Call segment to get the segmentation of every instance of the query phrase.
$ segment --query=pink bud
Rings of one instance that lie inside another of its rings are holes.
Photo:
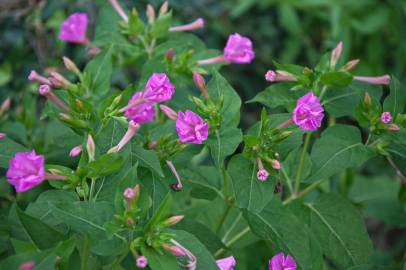
[[[138,256],[136,259],[136,266],[139,268],[146,268],[148,265],[148,261],[146,257],[144,256]]]
[[[52,71],[54,72],[51,72],[51,76],[49,77],[49,81],[50,81],[52,86],[58,88],[68,88],[71,83],[62,75],[60,73],[56,72]]]
[[[67,57],[63,56],[63,61],[66,68],[67,69],[77,75],[80,74],[80,71],[76,65],[72,60]]]
[[[176,121],[178,117],[177,113],[172,109],[169,107],[164,105],[160,105],[160,110],[170,119]]]
[[[336,64],[338,60],[341,55],[343,47],[343,43],[341,42],[340,41],[332,52],[331,56],[330,65],[331,67],[335,67]]]
[[[121,150],[134,136],[137,132],[141,126],[133,121],[130,121],[128,127],[127,131],[124,135],[123,137],[118,144],[109,150],[108,153],[117,152]]]
[[[111,4],[116,11],[122,19],[126,22],[128,22],[128,17],[123,10],[117,1],[118,0],[109,0]]]
[[[0,107],[0,114],[1,114],[9,110],[11,106],[11,100],[9,96],[8,98],[4,100]]]
[[[172,27],[169,28],[170,33],[171,32],[188,31],[190,31],[200,29],[204,27],[205,23],[205,22],[203,18],[198,18],[198,19],[191,23],[184,25]]]
[[[165,1],[161,6],[159,12],[159,16],[163,15],[167,13],[168,9],[169,6],[168,1]]]
[[[0,133],[0,139],[3,139],[7,137],[8,136],[4,133]]]
[[[33,270],[35,265],[35,262],[33,261],[29,261],[27,262],[26,262],[20,265],[18,269],[19,270]]]
[[[167,226],[171,226],[175,225],[181,221],[182,219],[183,221],[184,216],[182,215],[176,215],[178,216],[173,216],[164,221],[164,224]]]
[[[280,170],[281,169],[281,165],[279,161],[275,159],[272,159],[271,162],[272,168],[276,170]]]
[[[174,50],[171,48],[169,48],[166,53],[166,60],[167,58],[170,62],[173,58],[174,56]]]
[[[386,126],[386,129],[390,131],[394,131],[395,132],[400,131],[400,127],[396,124],[390,124]]]
[[[82,151],[82,146],[80,145],[78,146],[74,146],[76,147],[72,148],[69,154],[70,157],[75,157],[79,155]]]
[[[91,161],[93,161],[95,157],[95,143],[92,136],[89,134],[87,139],[87,143],[86,147],[90,162]]]
[[[51,85],[49,84],[51,84],[49,80],[46,78],[40,75],[34,70],[32,70],[29,75],[28,78],[31,81],[35,81],[41,84]]]
[[[266,74],[265,75],[265,79],[270,82],[285,81],[297,81],[296,77],[289,73],[284,71],[280,71],[268,70]]]
[[[146,13],[148,20],[148,21],[150,24],[154,22],[156,16],[155,14],[155,10],[152,5],[148,4],[147,3]]]
[[[174,256],[179,257],[187,256],[186,252],[180,247],[172,245],[167,244],[163,244],[162,247],[166,251]]]
[[[157,145],[157,141],[150,141],[148,144],[148,149],[155,149]]]
[[[380,119],[382,123],[387,124],[391,122],[392,120],[392,116],[390,112],[383,112],[381,115]]]
[[[349,71],[355,68],[358,64],[360,60],[359,59],[355,59],[353,60],[352,60],[346,63],[341,69],[341,70],[348,71]]]
[[[40,94],[48,98],[50,101],[64,110],[69,111],[69,107],[56,96],[52,91],[50,86],[46,84],[41,84],[38,90],[38,91]]]
[[[383,85],[389,85],[391,80],[391,77],[388,75],[382,75],[384,76],[374,77],[356,76],[353,77],[354,80],[356,80],[372,84]]]
[[[127,199],[133,199],[135,197],[135,193],[133,188],[128,188],[124,190],[123,196]]]
[[[192,72],[193,76],[194,83],[198,86],[203,95],[207,98],[209,97],[208,91],[207,91],[206,87],[205,80],[201,74],[197,72]]]

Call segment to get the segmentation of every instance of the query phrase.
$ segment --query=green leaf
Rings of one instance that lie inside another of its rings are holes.
[[[320,79],[323,84],[327,86],[332,86],[345,87],[349,85],[352,81],[353,77],[350,73],[341,71],[332,71],[323,74]]]
[[[252,231],[263,240],[269,241],[273,244],[274,248],[277,252],[281,251],[292,256],[298,264],[298,270],[308,270],[321,269],[322,253],[315,237],[307,226],[294,214],[286,207],[282,206],[280,199],[275,197],[260,213],[256,213],[246,210],[244,212],[244,216],[247,220]]]
[[[150,33],[151,37],[153,38],[157,38],[162,37],[168,34],[168,30],[171,25],[172,21],[172,13],[171,11],[167,13],[158,17],[153,23],[151,26]]]
[[[171,207],[173,202],[172,197],[170,193],[168,193],[165,198],[161,203],[159,207],[153,214],[153,215],[146,225],[144,229],[145,234],[146,233],[150,232],[150,231],[153,227],[167,218],[170,212]]]
[[[296,178],[297,168],[297,167],[300,162],[301,156],[303,149],[301,148],[296,148],[296,149],[289,153],[289,154],[283,163],[282,166],[288,176],[293,180]],[[305,155],[303,170],[301,175],[303,179],[304,178],[308,177],[311,171],[312,167],[312,162],[308,154]]]
[[[98,98],[102,97],[108,93],[110,89],[111,78],[112,74],[112,52],[114,51],[114,47],[115,46],[111,45],[96,56],[85,66],[84,73],[89,77],[90,81],[88,86],[88,90],[92,93],[92,97]]]
[[[231,179],[238,207],[247,209],[255,213],[260,212],[269,202],[272,198],[274,189],[271,181],[270,180],[263,182],[257,179],[257,173],[258,169],[256,163],[239,155],[235,155],[230,161],[228,165],[227,171]]]
[[[105,154],[93,161],[88,164],[88,177],[92,178],[110,174],[117,171],[122,166],[123,162],[123,157],[121,156],[117,153],[111,153],[109,154]]]
[[[211,166],[194,166],[183,170],[180,172],[183,179],[192,187],[191,196],[195,198],[203,199],[212,200],[217,196],[223,196],[220,190],[222,186],[222,181],[220,177],[218,168]]]
[[[204,143],[210,148],[212,157],[216,166],[220,166],[226,157],[234,153],[242,140],[242,133],[240,129],[236,128],[221,128],[220,131],[210,135],[209,138]]]
[[[131,153],[132,157],[139,161],[141,163],[139,165],[150,169],[161,177],[164,177],[164,175],[157,155],[155,151],[151,150],[146,150],[142,147],[132,143],[131,148]]]
[[[311,154],[311,158],[313,165],[311,176],[305,182],[311,182],[330,177],[346,168],[359,166],[369,159],[374,156],[374,152],[362,143],[359,129],[353,126],[337,125],[327,129],[322,133],[321,137],[314,145]]]
[[[10,159],[18,152],[22,152],[29,151],[28,149],[12,140],[11,139],[6,137],[0,140],[0,167],[3,168],[8,168],[9,162]]]
[[[28,215],[18,208],[16,208],[16,212],[19,219],[26,232],[29,236],[33,243],[34,243],[41,249],[45,249],[53,247],[56,243],[62,240],[64,236],[53,228],[48,225],[44,223],[40,220],[32,216]]]
[[[390,92],[389,96],[385,99],[383,106],[383,111],[386,111],[391,113],[393,117],[395,117],[399,114],[404,112],[405,105],[406,101],[406,90],[405,88],[396,77],[392,76],[391,81],[390,88]]]
[[[180,231],[176,230],[177,231],[172,231],[176,234],[175,239],[187,249],[193,253],[197,260],[196,270],[218,269],[214,258],[204,245],[193,235],[189,233],[184,231]]]
[[[343,198],[335,194],[330,193],[321,195],[314,203],[304,205],[310,209],[310,226],[321,245],[324,255],[337,265],[340,269],[360,264],[369,263],[372,252],[372,244],[369,238],[363,221],[358,211],[354,208],[352,204]]]
[[[148,266],[153,270],[179,270],[180,266],[178,265],[176,257],[172,255],[166,253],[162,254],[160,254],[152,248],[142,247],[141,250],[143,255],[147,257],[148,261]]]

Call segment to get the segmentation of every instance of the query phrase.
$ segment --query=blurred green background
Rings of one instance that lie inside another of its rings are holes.
[[[249,100],[269,85],[263,77],[267,69],[274,68],[272,61],[313,66],[326,51],[330,50],[340,41],[344,42],[343,60],[362,59],[355,72],[360,75],[371,76],[386,74],[393,74],[405,82],[406,74],[406,0],[199,0],[170,0],[170,7],[174,10],[175,24],[184,24],[203,16],[206,22],[206,28],[194,32],[211,48],[222,49],[229,34],[237,32],[253,39],[256,56],[254,62],[249,65],[230,65],[222,68],[222,73],[239,93],[244,101]],[[9,95],[12,99],[16,116],[21,122],[11,121],[1,127],[16,140],[33,137],[41,138],[36,141],[45,141],[45,129],[41,130],[40,125],[46,125],[38,120],[38,115],[35,111],[37,98],[35,85],[26,80],[31,69],[40,71],[62,66],[61,57],[66,54],[82,66],[89,59],[83,47],[66,44],[58,40],[59,26],[68,14],[77,11],[86,11],[90,16],[89,36],[92,37],[92,31],[98,12],[98,4],[107,0],[94,1],[90,0],[0,0],[0,103]],[[368,217],[368,228],[377,250],[376,259],[382,263],[395,264],[400,269],[405,258],[406,238],[406,208],[396,200],[398,189],[396,183],[380,176],[383,165],[379,159],[368,163],[364,176],[357,176],[356,184],[349,190],[340,190],[358,204],[369,202],[364,210],[364,216]],[[248,127],[258,119],[260,110],[257,104],[245,104],[242,110],[242,127]],[[147,2],[158,8],[163,1],[120,0],[121,4],[128,8],[135,6],[143,17]],[[370,189],[367,196],[362,196],[366,188]],[[367,176],[372,174],[377,176],[371,179]],[[20,135],[20,131],[29,133]],[[382,189],[385,193],[376,192]]]

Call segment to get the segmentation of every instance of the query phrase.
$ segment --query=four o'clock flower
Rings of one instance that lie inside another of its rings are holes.
[[[176,129],[181,142],[185,143],[190,142],[196,144],[200,144],[207,139],[208,135],[208,124],[204,122],[202,118],[197,114],[187,109],[184,114],[181,110],[178,113],[178,117],[176,123]]]
[[[280,71],[268,70],[266,74],[265,75],[265,79],[270,82],[285,81],[297,81],[296,77],[289,73],[284,71]]]
[[[265,181],[267,180],[269,176],[269,172],[264,168],[262,161],[260,158],[257,158],[258,170],[257,175],[257,179],[261,181]]]
[[[37,155],[34,149],[33,151],[29,152],[19,152],[15,154],[13,158],[9,162],[9,167],[6,174],[9,183],[15,188],[17,192],[23,192],[27,191],[40,184],[46,179],[63,180],[67,179],[63,176],[52,174],[47,174],[45,171],[45,159],[43,155]]]
[[[298,98],[297,104],[293,112],[292,118],[295,124],[299,126],[303,130],[317,130],[321,125],[321,123],[324,117],[324,110],[320,103],[320,99],[311,92],[308,93],[299,99]]]
[[[137,123],[131,120],[129,123],[127,131],[124,135],[123,137],[117,145],[111,148],[108,152],[108,153],[112,153],[120,151],[133,137],[137,132],[141,126]]]
[[[230,256],[225,258],[217,260],[216,259],[216,263],[220,270],[234,270],[235,265],[236,267],[236,262],[233,256]]]
[[[79,155],[82,151],[82,145],[78,145],[80,146],[76,146],[72,148],[69,154],[70,157],[75,157]]]
[[[392,120],[392,116],[390,112],[383,112],[381,115],[380,119],[382,123],[387,124],[391,122]]]
[[[61,40],[73,43],[84,44],[88,44],[89,42],[88,37],[87,39],[86,33],[88,22],[88,17],[86,13],[77,12],[72,14],[62,23],[59,36]]]
[[[297,267],[296,264],[295,260],[289,255],[285,256],[286,255],[282,252],[274,256],[273,256],[269,262],[269,270],[296,270]]]
[[[242,36],[236,33],[229,36],[228,40],[224,49],[223,55],[216,57],[203,60],[199,60],[198,63],[200,65],[212,64],[224,62],[228,62],[240,64],[248,64],[254,59],[255,55],[252,42],[249,38]]]
[[[50,85],[51,85],[51,82],[45,77],[39,74],[34,70],[32,70],[29,75],[28,78],[28,80],[33,81],[35,81],[41,84]]]
[[[143,95],[143,100],[150,102],[156,103],[168,101],[172,98],[175,88],[165,73],[153,73],[147,82],[145,88]]]
[[[155,110],[152,103],[144,102],[142,100],[142,92],[136,92],[130,100],[129,103],[124,112],[126,117],[131,120],[135,123],[140,123],[138,124],[146,123],[150,121],[154,118],[155,114]]]
[[[370,84],[383,85],[389,85],[391,80],[391,79],[390,75],[387,75],[386,73],[386,75],[375,77],[356,76],[353,77],[354,80],[365,82]]]
[[[184,25],[177,26],[171,27],[169,29],[170,32],[190,31],[191,31],[203,28],[205,24],[204,19],[202,18],[198,18],[198,19],[191,23]]]
[[[137,267],[142,269],[147,267],[148,265],[148,261],[146,257],[144,256],[137,256],[136,259],[136,265]]]
[[[49,85],[43,84],[42,86],[41,84],[38,90],[39,94],[40,94],[46,97],[53,103],[61,108],[66,111],[68,111],[70,110],[68,106],[62,101],[53,93],[51,88]]]

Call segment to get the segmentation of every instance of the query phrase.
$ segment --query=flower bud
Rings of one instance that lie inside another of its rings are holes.
[[[11,100],[9,96],[6,100],[4,100],[0,107],[0,115],[9,110],[11,106]]]
[[[365,82],[370,84],[381,85],[389,85],[391,80],[391,79],[390,75],[387,75],[386,73],[386,75],[375,77],[358,76],[354,76],[353,79],[359,81]]]
[[[20,265],[18,269],[19,270],[33,270],[35,265],[35,262],[33,261],[29,261],[27,262],[26,262]]]
[[[197,72],[193,72],[193,78],[194,82],[199,88],[204,96],[207,98],[209,97],[208,91],[207,91],[204,77],[199,73]]]
[[[283,191],[283,187],[279,181],[278,181],[275,186],[274,188],[274,192],[275,194],[280,193]]]
[[[171,226],[175,225],[181,221],[182,219],[183,221],[184,216],[182,215],[176,215],[178,216],[173,216],[164,221],[163,225],[164,224],[166,226]]]
[[[72,148],[69,154],[70,157],[75,157],[79,155],[82,151],[82,146],[80,145],[78,146],[74,146],[76,147]]]
[[[331,67],[335,67],[336,64],[338,60],[341,55],[343,47],[343,43],[341,42],[339,42],[332,52],[331,56],[330,65]]]
[[[0,133],[0,139],[3,139],[7,137],[8,136],[4,133]]]
[[[198,19],[191,23],[183,25],[171,27],[169,29],[170,32],[190,31],[200,29],[204,27],[205,23],[204,19],[202,18],[198,18]]]
[[[364,99],[364,103],[367,108],[369,108],[371,106],[372,102],[371,98],[368,92],[365,92]]]
[[[51,72],[51,77],[48,78],[51,83],[52,87],[59,88],[63,88],[65,89],[69,87],[71,83],[62,75],[60,73],[56,72],[52,71],[54,72]]]
[[[159,12],[159,16],[161,16],[167,13],[168,12],[168,8],[169,6],[168,1],[165,1],[161,6]]]
[[[157,145],[157,141],[150,141],[148,144],[148,149],[155,149]]]
[[[271,165],[273,169],[278,170],[282,169],[281,168],[281,165],[279,161],[275,159],[272,159],[271,161]]]
[[[346,63],[341,69],[341,70],[345,71],[349,71],[355,68],[358,64],[360,60],[359,59],[355,59],[353,60],[352,60]]]
[[[173,59],[174,55],[174,50],[171,48],[170,47],[167,51],[165,56],[168,61],[171,61]]]
[[[43,84],[50,85],[51,83],[48,79],[40,75],[34,70],[32,70],[29,75],[28,78],[28,80],[33,81],[35,81],[41,84]]]
[[[181,248],[177,246],[167,244],[163,244],[162,247],[163,249],[174,256],[178,257],[187,256],[187,253]]]
[[[95,144],[92,136],[89,134],[87,139],[87,143],[86,147],[88,154],[90,162],[91,161],[93,161],[95,157]]]
[[[155,18],[155,11],[152,5],[148,4],[146,10],[146,14],[148,19],[148,23],[151,24],[154,22]]]
[[[67,57],[64,56],[63,59],[64,64],[67,69],[77,75],[79,75],[81,73],[77,66],[76,65],[72,60]]]
[[[400,127],[396,124],[390,124],[386,126],[386,129],[390,131],[394,131],[395,132],[400,131]]]
[[[178,115],[174,110],[169,107],[164,105],[160,105],[160,110],[170,119],[176,121],[178,119]]]
[[[133,188],[126,188],[124,192],[123,191],[123,195],[126,199],[130,199],[129,200],[134,198],[135,197],[135,193]]]

